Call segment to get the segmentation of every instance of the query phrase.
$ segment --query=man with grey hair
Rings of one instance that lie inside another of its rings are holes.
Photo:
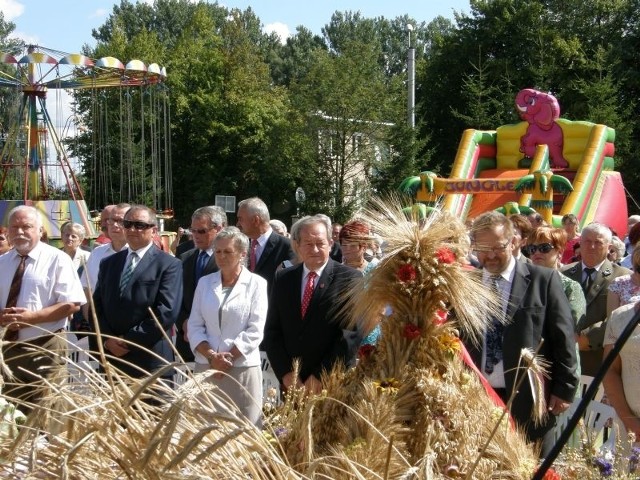
[[[292,249],[290,240],[274,232],[270,224],[270,215],[266,205],[260,198],[253,197],[238,202],[237,219],[237,227],[251,239],[249,254],[249,269],[267,280],[269,293],[277,269],[285,260],[294,261],[295,255]]]
[[[77,273],[69,256],[60,250],[40,241],[43,230],[41,214],[34,207],[22,205],[11,210],[9,214],[9,238],[14,248],[0,257],[0,270],[6,274],[0,276],[0,323],[5,330],[3,350],[5,364],[11,369],[14,378],[6,378],[2,393],[6,396],[20,400],[20,409],[31,410],[26,403],[37,403],[43,398],[49,385],[62,385],[67,379],[65,360],[67,347],[64,332],[67,318],[77,312],[86,301]]]
[[[293,267],[279,271],[276,275],[272,290],[262,346],[281,385],[282,392],[293,386],[303,387],[310,393],[318,393],[322,390],[321,372],[329,372],[336,363],[350,363],[348,344],[344,337],[342,328],[346,314],[343,301],[350,282],[362,276],[359,271],[330,259],[329,254],[332,243],[330,225],[319,215],[304,217],[296,222],[291,229],[292,240],[295,244],[301,263]],[[293,371],[293,362],[296,358],[301,360],[300,369],[296,378]]]
[[[631,273],[630,270],[613,263],[606,258],[612,243],[612,231],[605,225],[595,222],[588,225],[582,230],[580,240],[581,261],[566,266],[561,270],[566,276],[578,282],[582,285],[587,305],[586,315],[577,326],[578,342],[580,353],[581,370],[584,375],[595,376],[602,362],[604,337],[607,317],[607,298],[609,286],[615,277]]]
[[[192,213],[190,230],[193,236],[194,248],[187,251],[178,257],[182,262],[183,297],[179,320],[177,326],[176,348],[185,362],[194,362],[194,356],[189,344],[187,326],[187,321],[190,315],[195,291],[200,278],[218,270],[213,253],[213,245],[218,233],[227,225],[227,216],[223,209],[217,206],[205,206],[197,209]]]

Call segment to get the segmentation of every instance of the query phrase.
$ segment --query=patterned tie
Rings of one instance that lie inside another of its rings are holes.
[[[195,276],[196,284],[202,276],[206,266],[209,260],[209,255],[205,250],[201,250],[198,256],[196,264],[195,272]]]
[[[27,256],[19,255],[20,261],[12,280],[6,303],[5,308],[9,308],[16,307],[21,288],[22,280],[24,273]],[[4,339],[6,341],[16,341],[18,338],[18,330],[12,330],[6,329]]]
[[[121,296],[122,296],[130,280],[134,270],[138,262],[138,257],[136,252],[132,252],[130,256],[130,261],[129,263],[123,272],[121,276],[120,283],[120,292]]]
[[[494,316],[492,319],[492,324],[491,329],[487,332],[486,341],[486,352],[485,373],[490,374],[493,372],[495,365],[499,363],[503,357],[503,348],[502,341],[504,326],[499,316]],[[491,284],[493,292],[498,296],[501,309],[502,307],[502,297],[499,284],[501,276],[497,275],[491,275]],[[499,315],[503,315],[502,310]]]
[[[257,239],[253,239],[251,242],[250,258],[250,262],[249,267],[251,272],[255,271],[255,269],[257,261],[256,255],[258,244],[258,243]]]
[[[593,283],[593,273],[597,270],[594,268],[584,268],[583,272],[587,275],[582,283],[582,286],[585,296],[590,289]]]
[[[314,288],[315,279],[317,276],[316,272],[311,271],[308,275],[306,283],[302,300],[301,311],[301,317],[304,319],[307,310],[311,299],[313,294]]]

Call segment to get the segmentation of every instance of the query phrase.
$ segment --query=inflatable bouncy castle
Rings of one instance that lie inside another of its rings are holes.
[[[571,121],[559,117],[560,111],[556,97],[531,89],[524,89],[516,96],[516,106],[523,122],[499,127],[495,131],[467,130],[463,133],[449,178],[442,178],[431,172],[423,172],[402,182],[400,189],[428,207],[441,204],[443,209],[463,219],[471,219],[488,210],[497,209],[504,211],[538,211],[548,223],[558,226],[563,215],[571,213],[576,215],[582,226],[595,221],[604,223],[621,234],[626,231],[627,207],[623,183],[619,172],[614,171],[615,131],[607,126],[584,121]]]

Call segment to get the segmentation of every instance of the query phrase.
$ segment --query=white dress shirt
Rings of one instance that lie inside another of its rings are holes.
[[[27,256],[21,287],[16,306],[28,309],[30,311],[38,311],[58,303],[71,302],[82,305],[87,301],[71,258],[63,251],[39,241]],[[0,276],[0,299],[3,309],[6,304],[14,273],[20,261],[20,255],[13,249],[0,257],[0,271],[8,272]],[[18,339],[22,341],[43,335],[43,330],[54,332],[66,327],[67,317],[55,321],[40,323],[35,326],[20,328]]]

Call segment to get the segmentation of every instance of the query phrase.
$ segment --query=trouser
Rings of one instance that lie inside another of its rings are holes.
[[[55,392],[55,388],[60,388],[66,383],[68,378],[66,365],[67,345],[64,331],[61,330],[52,334],[33,338],[26,341],[8,342],[4,345],[3,352],[5,365],[11,370],[14,377],[10,377],[3,371],[4,384],[2,391],[5,397],[15,402],[20,410],[27,414],[44,400],[51,400],[47,405],[52,407],[55,402],[52,396],[60,399],[60,395]]]

